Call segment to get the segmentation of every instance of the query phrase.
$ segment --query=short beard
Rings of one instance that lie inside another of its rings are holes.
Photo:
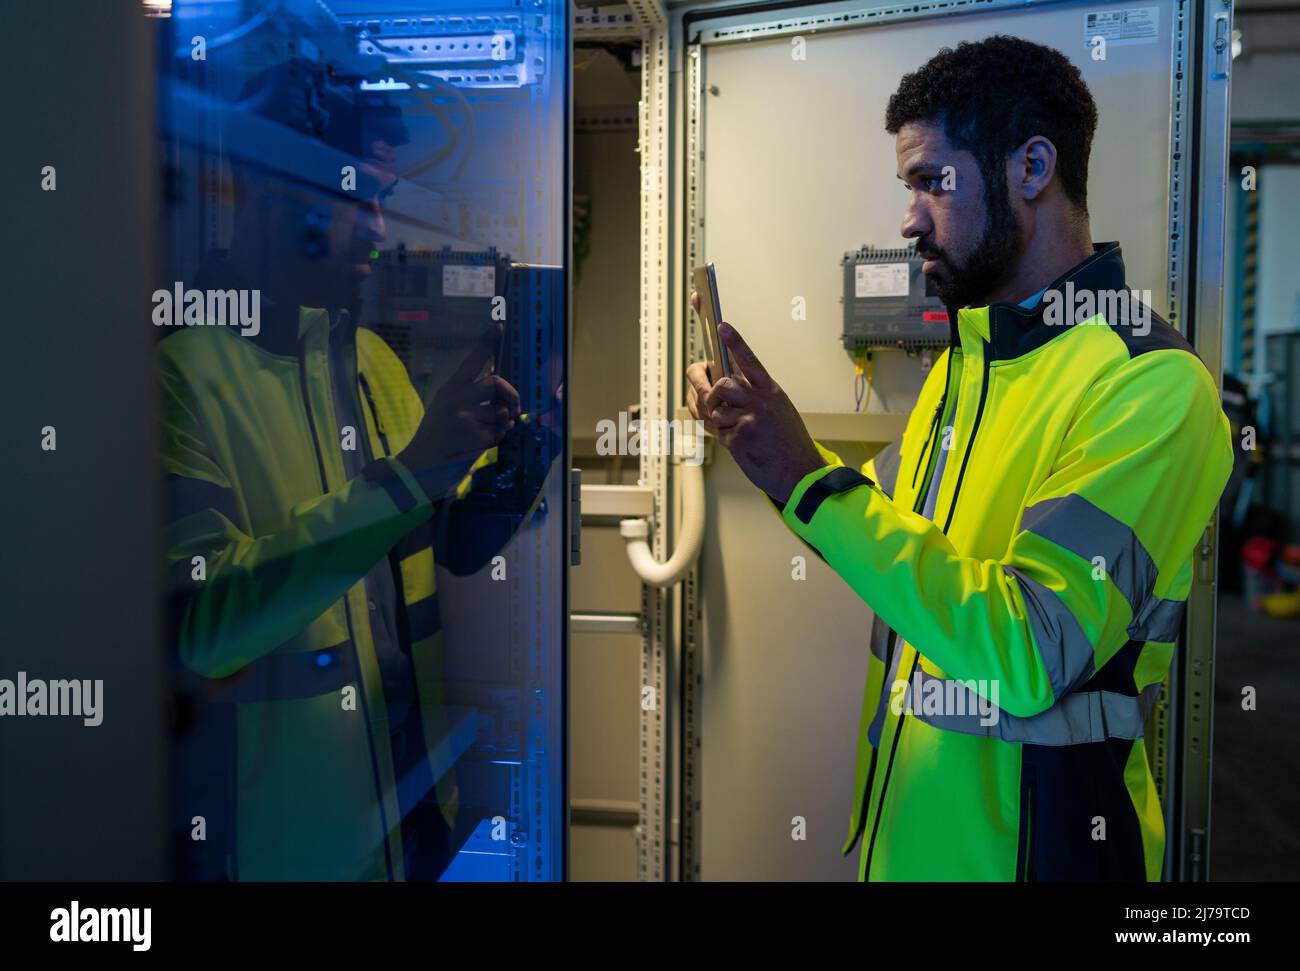
[[[988,200],[986,221],[983,235],[965,264],[959,268],[944,255],[940,257],[948,272],[946,279],[936,279],[935,288],[944,304],[949,307],[983,306],[987,301],[987,295],[1009,275],[1020,250],[1020,222],[1010,203],[1004,175],[985,173]]]

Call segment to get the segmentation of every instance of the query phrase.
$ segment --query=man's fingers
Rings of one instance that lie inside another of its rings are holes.
[[[712,386],[708,376],[706,367],[703,363],[697,362],[688,366],[686,374],[688,379],[690,391],[695,393],[697,404],[706,412],[701,415],[696,415],[697,418],[707,418],[706,398]]]
[[[490,400],[496,404],[503,404],[511,411],[512,415],[517,417],[520,413],[520,399],[518,391],[507,381],[499,375],[493,374],[483,379],[479,386],[484,389],[479,400]]]
[[[718,328],[720,337],[730,352],[733,364],[738,364],[743,375],[755,389],[767,390],[773,387],[774,383],[757,357],[735,328],[728,323],[721,323]]]
[[[743,386],[734,378],[724,377],[712,386],[705,398],[705,407],[711,414],[716,416],[720,404],[725,404],[737,408],[749,408],[755,401],[754,391]]]
[[[520,413],[520,401],[518,392],[507,380],[493,373],[460,388],[454,389],[449,399],[453,407],[472,408],[484,403],[496,406],[504,406],[509,409],[513,417],[518,417]]]
[[[749,412],[742,408],[725,406],[718,408],[713,412],[709,421],[709,430],[717,436],[721,432],[734,428]]]
[[[728,409],[722,409],[714,415],[705,414],[703,407],[703,397],[697,393],[694,386],[689,386],[687,390],[687,399],[688,409],[693,418],[701,423],[705,432],[716,436],[716,429],[714,425],[714,419],[717,414],[725,413]]]
[[[690,297],[690,302],[693,309],[697,314],[699,313],[700,301],[698,292],[692,290]]]
[[[514,416],[504,402],[498,401],[486,401],[474,405],[462,412],[479,422],[506,426],[514,421]]]

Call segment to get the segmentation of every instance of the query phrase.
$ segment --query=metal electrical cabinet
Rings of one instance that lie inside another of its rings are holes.
[[[1220,374],[1230,4],[1203,0],[1116,3],[1045,0],[942,0],[938,2],[685,4],[672,10],[675,118],[673,164],[673,344],[653,343],[650,354],[678,362],[668,386],[675,401],[684,393],[675,375],[704,352],[687,301],[690,266],[717,262],[727,309],[762,359],[779,363],[778,377],[818,438],[830,442],[850,465],[896,437],[920,387],[926,360],[894,350],[875,353],[876,393],[867,413],[853,414],[854,361],[841,344],[842,255],[863,245],[898,246],[903,204],[895,183],[893,142],[883,129],[884,105],[900,79],[945,46],[999,32],[1017,35],[1061,49],[1080,67],[1101,115],[1091,158],[1089,197],[1094,240],[1121,240],[1133,287],[1150,291],[1154,308],[1191,340],[1214,375]],[[857,862],[839,857],[847,817],[870,612],[823,564],[811,562],[797,597],[790,592],[790,557],[803,551],[721,449],[708,471],[708,531],[701,561],[684,590],[680,631],[680,874],[685,879],[853,879]],[[1210,704],[1213,665],[1215,528],[1212,523],[1195,554],[1197,574],[1179,652],[1146,738],[1167,821],[1166,877],[1194,881],[1208,874]],[[1094,60],[1090,43],[1101,17],[1129,9],[1148,25]],[[807,840],[790,839],[793,818],[806,820]],[[795,300],[806,305],[806,320],[790,313]]]

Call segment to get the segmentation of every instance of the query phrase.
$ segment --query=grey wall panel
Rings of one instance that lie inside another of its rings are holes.
[[[570,731],[570,799],[579,806],[591,803],[636,803],[638,796],[638,730],[640,707],[640,639],[633,635],[576,633],[572,635]]]
[[[575,882],[604,882],[617,881],[630,882],[637,879],[637,842],[633,828],[574,823],[571,827],[571,860],[570,879]]]
[[[616,523],[609,525],[585,525],[582,536],[582,564],[571,568],[571,609],[575,612],[638,612],[641,608],[641,584],[627,557],[625,542],[618,532],[618,527]]]
[[[895,175],[894,139],[882,130],[885,104],[901,78],[946,45],[1003,31],[1061,48],[1082,68],[1102,115],[1092,154],[1090,196],[1094,240],[1121,239],[1133,287],[1149,289],[1157,312],[1166,310],[1169,163],[1171,24],[1164,4],[1157,42],[1109,49],[1106,61],[1092,61],[1084,44],[1084,14],[1124,4],[1061,3],[1014,13],[985,13],[806,35],[806,61],[793,60],[789,36],[706,46],[704,57],[704,253],[717,263],[724,309],[802,411],[852,410],[853,363],[840,344],[840,256],[862,244],[897,245],[906,196]],[[722,450],[708,473],[709,519],[700,577],[704,619],[702,874],[704,879],[854,879],[857,860],[837,855],[847,825],[870,610],[811,554],[806,582],[790,580],[790,557],[804,550]],[[876,355],[875,379],[888,411],[910,409],[921,379],[918,361],[890,351]],[[808,818],[808,842],[791,841],[791,816]],[[807,321],[791,321],[791,299],[807,300]]]

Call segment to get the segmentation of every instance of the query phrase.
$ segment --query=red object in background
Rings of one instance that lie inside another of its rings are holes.
[[[1242,553],[1242,562],[1244,566],[1251,570],[1268,575],[1274,575],[1272,564],[1277,547],[1277,542],[1266,537],[1252,537],[1243,544]]]
[[[1275,568],[1274,559],[1278,546],[1275,541],[1266,537],[1251,537],[1242,546],[1243,586],[1247,601],[1258,611],[1266,611],[1265,601],[1271,596],[1279,593],[1283,587],[1282,580]]]

